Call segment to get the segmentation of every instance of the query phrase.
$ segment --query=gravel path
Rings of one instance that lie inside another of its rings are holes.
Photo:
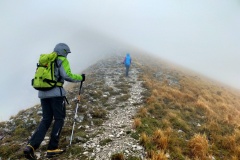
[[[129,133],[133,133],[134,131],[132,128],[133,121],[133,117],[138,109],[142,103],[142,98],[141,93],[145,90],[142,86],[142,81],[139,80],[138,77],[140,70],[137,66],[133,64],[130,69],[129,78],[124,76],[125,67],[121,64],[122,60],[121,56],[107,60],[104,60],[104,63],[99,63],[97,66],[98,69],[94,68],[94,73],[102,73],[100,78],[104,77],[104,87],[110,87],[119,94],[110,97],[108,93],[104,93],[103,97],[104,96],[108,97],[107,104],[113,108],[115,108],[108,112],[107,119],[101,126],[94,128],[89,127],[89,131],[92,135],[102,130],[102,133],[91,139],[82,145],[86,150],[84,153],[86,155],[90,158],[97,160],[105,160],[110,159],[111,155],[118,153],[123,153],[125,157],[134,156],[140,159],[144,159],[144,147],[140,146],[137,140],[131,137]],[[121,92],[123,91],[115,86],[122,85],[127,85],[128,92]],[[111,140],[104,146],[99,144],[104,140]],[[118,99],[125,97],[124,101]]]

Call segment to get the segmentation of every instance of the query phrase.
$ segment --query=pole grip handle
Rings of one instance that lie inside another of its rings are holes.
[[[80,96],[82,88],[83,82],[82,80],[81,82],[79,90],[79,93],[77,99],[79,103],[80,101]]]

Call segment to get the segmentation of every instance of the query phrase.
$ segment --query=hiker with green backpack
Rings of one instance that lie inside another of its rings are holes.
[[[61,131],[64,124],[66,113],[65,105],[66,99],[66,92],[63,87],[64,81],[73,82],[81,82],[85,81],[85,74],[77,75],[79,74],[72,74],[67,56],[70,52],[70,48],[64,43],[60,43],[55,46],[53,53],[47,54],[41,54],[34,79],[32,81],[32,86],[39,91],[37,96],[40,98],[42,110],[42,119],[38,127],[28,142],[27,146],[24,149],[24,154],[27,159],[36,159],[34,152],[37,148],[38,149],[46,134],[54,118],[54,120],[50,140],[48,144],[47,153],[47,157],[50,158],[60,154],[64,152],[64,149],[59,149],[58,147],[60,136]]]

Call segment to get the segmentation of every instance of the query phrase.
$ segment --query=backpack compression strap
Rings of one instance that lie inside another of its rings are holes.
[[[44,79],[43,81],[48,83],[50,86],[54,87],[55,86],[62,87],[63,85],[63,83],[54,81],[55,80]]]

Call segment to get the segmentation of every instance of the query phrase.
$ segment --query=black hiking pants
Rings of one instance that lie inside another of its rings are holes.
[[[53,150],[58,148],[59,139],[62,128],[64,124],[65,114],[66,116],[65,102],[65,98],[63,97],[56,97],[52,98],[49,98],[41,99],[42,113],[43,111],[42,119],[39,126],[38,127],[35,132],[32,136],[30,140],[29,139],[29,144],[34,147],[34,149],[40,148],[39,147],[45,136],[54,118],[53,128],[52,126],[52,128],[50,140],[48,146],[47,150]]]
[[[124,66],[126,67],[126,71],[125,75],[128,76],[130,66],[126,66],[128,65]]]

